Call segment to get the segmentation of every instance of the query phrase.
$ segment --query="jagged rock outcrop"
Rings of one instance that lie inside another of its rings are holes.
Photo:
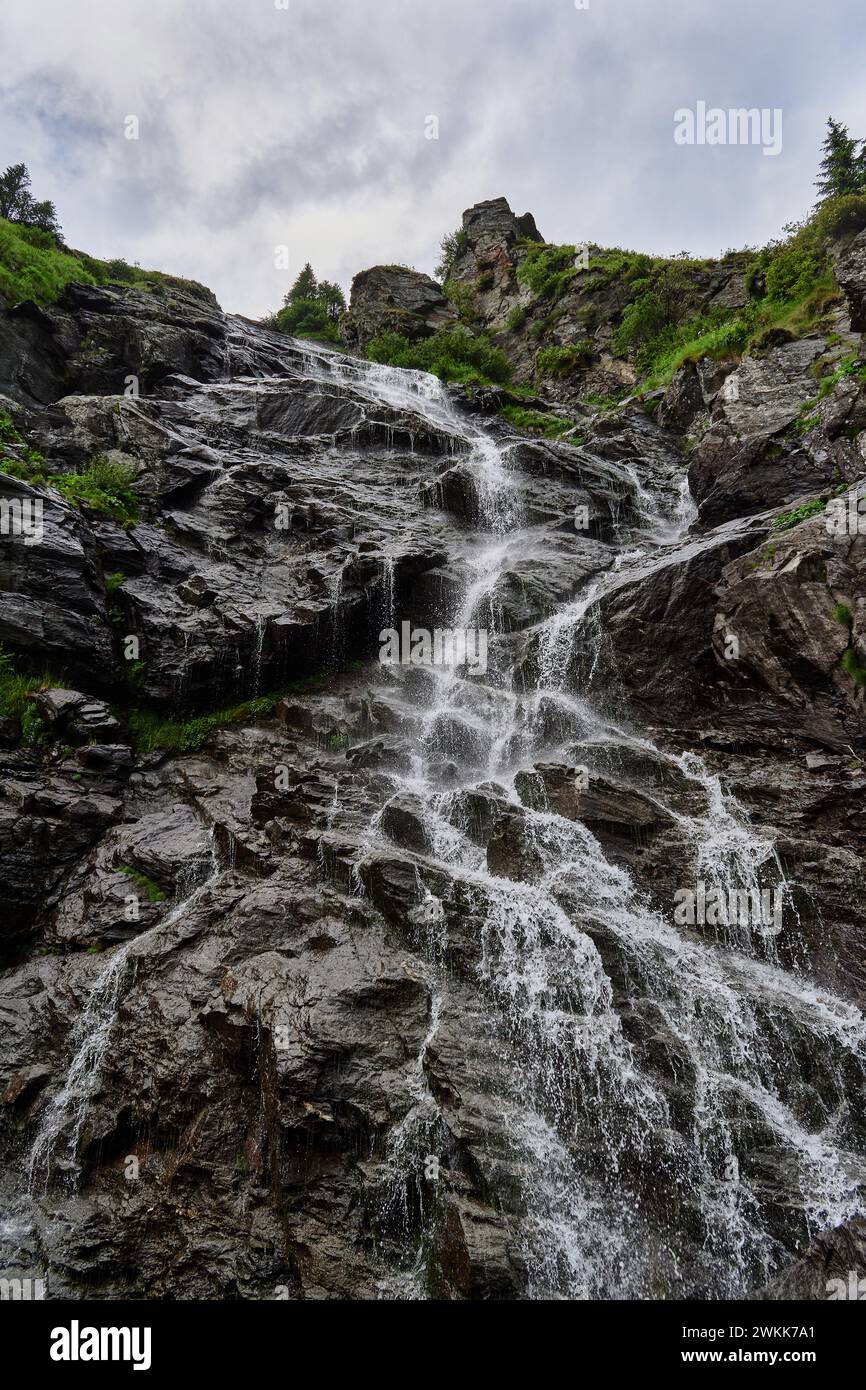
[[[826,338],[811,336],[770,349],[763,357],[746,356],[720,381],[718,372],[711,397],[704,396],[710,411],[709,424],[692,456],[689,474],[690,487],[699,504],[701,519],[711,525],[822,492],[838,482],[852,481],[861,474],[862,459],[852,437],[864,412],[862,382],[840,381],[832,410],[817,399],[815,365],[820,359],[829,373],[840,357],[839,347],[828,357]],[[680,391],[679,382],[672,389],[677,399]]]
[[[71,393],[120,394],[130,389],[132,377],[145,393],[172,373],[186,373],[205,381],[221,377],[226,367],[225,323],[214,295],[202,287],[153,287],[146,289],[88,286],[72,283],[65,288],[56,304],[43,309],[29,300],[10,307],[0,318],[0,378],[5,393],[25,404],[47,404]]]

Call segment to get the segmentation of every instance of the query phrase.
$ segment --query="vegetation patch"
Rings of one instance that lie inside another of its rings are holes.
[[[140,515],[140,502],[131,487],[136,475],[133,466],[122,460],[114,460],[101,456],[94,457],[82,473],[60,473],[48,471],[43,456],[26,448],[17,456],[2,448],[2,436],[0,436],[0,470],[35,487],[49,487],[55,489],[68,501],[78,507],[85,506],[93,510],[105,513],[120,524],[128,527],[138,522]],[[4,417],[0,416],[0,428]]]
[[[542,348],[537,354],[535,360],[536,375],[563,377],[568,376],[586,366],[591,359],[593,350],[591,340],[585,339],[567,346]]]
[[[516,272],[517,281],[531,290],[537,299],[556,299],[568,288],[578,272],[576,264],[577,251],[575,246],[565,245],[559,246],[543,243],[525,242],[525,256]]]
[[[130,265],[121,258],[103,261],[65,247],[54,233],[34,227],[22,226],[0,217],[0,293],[10,304],[30,299],[44,306],[55,302],[67,285],[73,283],[96,285],[126,284],[149,290],[160,287],[184,292],[209,303],[213,302],[211,292],[196,282]]]
[[[269,325],[278,331],[297,338],[310,339],[339,344],[341,340],[338,329],[338,322],[346,307],[343,291],[338,284],[325,280],[318,280],[311,265],[307,262],[284,298],[284,306],[269,320]]]
[[[254,699],[217,711],[196,716],[184,721],[165,718],[151,710],[135,709],[127,714],[126,719],[137,753],[142,754],[157,751],[181,753],[195,752],[202,747],[210,735],[218,728],[272,714],[280,695],[270,695]]]
[[[451,275],[455,263],[467,246],[467,234],[462,227],[453,232],[444,236],[440,244],[440,258],[435,269],[436,276],[443,284]]]
[[[841,665],[857,686],[866,686],[866,668],[861,663],[855,650],[850,646],[842,656]]]
[[[505,405],[498,411],[499,415],[516,428],[534,434],[540,434],[549,439],[558,439],[577,427],[575,421],[549,413],[532,410],[513,405]],[[579,445],[584,441],[581,437],[575,436],[570,442]]]
[[[279,691],[243,701],[235,705],[193,716],[185,721],[166,718],[156,711],[137,707],[118,714],[130,731],[136,751],[140,755],[156,751],[183,753],[198,751],[213,732],[223,727],[272,715],[277,704],[289,694],[319,689],[329,678],[320,673],[287,683]],[[362,669],[363,663],[350,663],[349,669]]]
[[[37,675],[28,674],[19,670],[12,655],[0,646],[0,716],[19,720],[21,727],[22,743],[32,745],[41,741],[46,732],[46,727],[30,697],[33,692],[42,688],[62,688],[64,683],[55,676],[47,672]]]
[[[478,317],[474,305],[475,298],[473,289],[470,283],[449,278],[443,286],[443,293],[449,301],[455,308],[462,323],[469,326],[476,322]]]
[[[774,519],[772,526],[774,531],[785,531],[822,512],[826,506],[826,502],[821,499],[814,499],[789,512],[782,514]]]
[[[147,897],[152,904],[164,901],[166,896],[156,883],[146,875],[127,865],[117,865],[117,871],[130,879]]]
[[[455,329],[442,329],[430,337],[416,341],[392,332],[381,332],[367,344],[366,354],[369,360],[399,367],[425,371],[435,374],[445,381],[487,385],[508,384],[512,370],[508,357],[501,349],[495,347],[485,335],[474,335]]]

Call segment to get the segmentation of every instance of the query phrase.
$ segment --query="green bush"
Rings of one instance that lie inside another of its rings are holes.
[[[135,476],[135,471],[132,466],[120,461],[115,462],[98,456],[90,464],[85,472],[77,474],[54,474],[49,479],[49,485],[53,486],[68,500],[78,505],[84,504],[95,510],[104,512],[121,524],[130,525],[139,519],[139,501],[130,488]]]
[[[443,237],[440,246],[440,258],[435,268],[435,274],[442,283],[450,277],[455,263],[467,245],[467,235],[462,227],[454,232]]]
[[[772,526],[775,531],[783,531],[791,528],[823,511],[827,503],[820,499],[814,499],[797,508],[774,519]]]
[[[85,505],[94,510],[104,512],[120,524],[127,526],[134,524],[140,517],[139,500],[131,488],[136,475],[133,467],[122,460],[111,460],[101,456],[95,457],[83,473],[54,473],[47,471],[44,457],[31,450],[25,450],[23,458],[17,458],[7,453],[4,458],[0,452],[0,470],[35,487],[51,487],[76,506]]]
[[[326,307],[317,300],[299,299],[277,312],[274,323],[278,331],[294,337],[316,339],[339,343],[340,339],[336,324],[329,316]]]
[[[13,656],[0,646],[0,716],[20,720],[22,728],[22,741],[26,743],[36,743],[44,732],[43,724],[32,701],[28,697],[33,691],[45,686],[53,688],[61,687],[64,683],[48,672],[33,676],[19,670],[16,666]]]
[[[796,300],[801,298],[830,273],[829,260],[814,226],[807,224],[786,242],[773,251],[765,273],[766,292],[769,298],[778,302]]]
[[[695,290],[694,283],[684,264],[673,262],[661,265],[646,277],[635,282],[636,296],[624,312],[621,323],[611,339],[614,351],[624,354],[630,347],[641,346],[657,339],[668,330],[677,326],[689,317],[695,303]]]
[[[814,221],[816,229],[820,236],[832,239],[839,236],[857,233],[866,227],[866,191],[831,199],[824,203],[815,215]]]
[[[858,686],[866,685],[866,670],[860,662],[856,651],[850,647],[844,652],[841,663],[843,668],[846,672]]]
[[[557,246],[548,244],[531,242],[526,244],[526,255],[516,271],[518,282],[526,286],[539,298],[556,298],[567,288],[577,273],[576,260],[576,247],[568,245]]]
[[[592,356],[592,344],[588,339],[563,347],[550,347],[542,349],[537,353],[535,360],[536,374],[543,376],[553,376],[564,377],[585,366]]]
[[[445,281],[443,288],[443,293],[456,309],[461,322],[466,325],[471,325],[477,318],[474,306],[474,292],[472,287],[469,283],[450,278]]]
[[[447,381],[480,384],[507,384],[511,375],[511,365],[505,353],[492,345],[485,335],[474,335],[454,329],[442,329],[430,337],[416,341],[392,332],[379,333],[368,343],[366,353],[368,359],[394,366],[430,372]]]
[[[554,414],[536,411],[513,405],[506,405],[499,410],[498,414],[516,428],[532,433],[541,434],[550,439],[557,439],[575,428],[575,422],[565,417],[561,417]],[[575,437],[571,442],[578,444],[583,443],[582,439]]]

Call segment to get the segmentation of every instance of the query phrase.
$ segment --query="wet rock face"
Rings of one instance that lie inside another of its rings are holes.
[[[832,534],[819,516],[774,532],[782,500],[757,485],[737,515],[713,529],[694,524],[678,435],[722,387],[707,367],[666,403],[661,425],[636,408],[590,428],[582,445],[527,440],[484,413],[498,403],[280,338],[204,303],[148,306],[137,292],[72,292],[46,325],[17,314],[2,319],[0,345],[21,341],[0,391],[30,401],[21,426],[54,472],[79,471],[97,454],[131,460],[141,519],[130,526],[46,492],[41,544],[0,537],[0,638],[19,663],[48,672],[19,716],[0,722],[0,840],[5,904],[0,1006],[9,1037],[0,1064],[0,1269],[45,1272],[51,1297],[362,1298],[724,1297],[769,1289],[780,1268],[811,1297],[859,1238],[857,1220],[813,1245],[809,1211],[853,1209],[864,1174],[863,765],[864,579],[859,531]],[[772,886],[788,875],[783,935],[675,923],[673,893],[694,883]],[[840,381],[803,446],[814,468],[866,474],[860,387]],[[412,628],[485,631],[484,669],[379,660],[382,632]],[[742,417],[719,415],[719,437],[742,421],[784,437],[799,384],[773,398],[787,356],[753,362]],[[538,232],[499,200],[466,214],[471,254],[514,253]],[[104,344],[99,364],[57,367],[48,340],[89,331]],[[131,340],[154,376],[136,401],[114,395]],[[415,283],[390,282],[406,311],[434,322],[437,302]]]
[[[866,1221],[860,1216],[832,1231],[819,1236],[800,1261],[755,1295],[758,1299],[807,1301],[812,1300],[861,1301],[866,1287]]]
[[[744,357],[733,372],[728,374],[713,398],[710,424],[693,455],[689,472],[690,486],[700,508],[701,519],[711,525],[789,502],[829,486],[837,474],[831,452],[816,457],[796,435],[786,436],[808,402],[815,400],[817,384],[810,368],[826,349],[825,339],[809,338],[771,349],[765,358]]]
[[[142,391],[152,390],[167,376],[181,371],[203,380],[217,379],[225,373],[225,321],[214,296],[203,288],[197,293],[157,286],[147,290],[71,285],[64,290],[57,304],[44,310],[28,302],[15,306],[0,317],[0,373],[6,394],[25,404],[46,404],[73,392],[120,395],[129,385],[129,378],[135,377]]]

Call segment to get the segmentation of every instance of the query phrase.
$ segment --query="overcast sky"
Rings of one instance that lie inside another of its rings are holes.
[[[547,240],[620,245],[662,254],[687,249],[702,255],[766,240],[809,209],[824,123],[830,112],[866,137],[866,20],[863,0],[594,0],[583,10],[571,0],[0,0],[0,168],[23,159],[31,171],[35,197],[55,200],[68,244],[103,257],[115,256],[204,281],[226,308],[256,316],[276,307],[303,261],[348,289],[353,273],[374,263],[399,261],[433,272],[439,240],[474,202],[504,194],[518,214],[531,209]],[[711,107],[782,108],[783,146],[777,158],[757,146],[681,146],[673,140],[674,111],[701,100]],[[288,246],[289,270],[275,266],[275,246]],[[124,138],[124,121],[138,117],[139,140]],[[428,139],[430,115],[439,118],[439,139]]]

